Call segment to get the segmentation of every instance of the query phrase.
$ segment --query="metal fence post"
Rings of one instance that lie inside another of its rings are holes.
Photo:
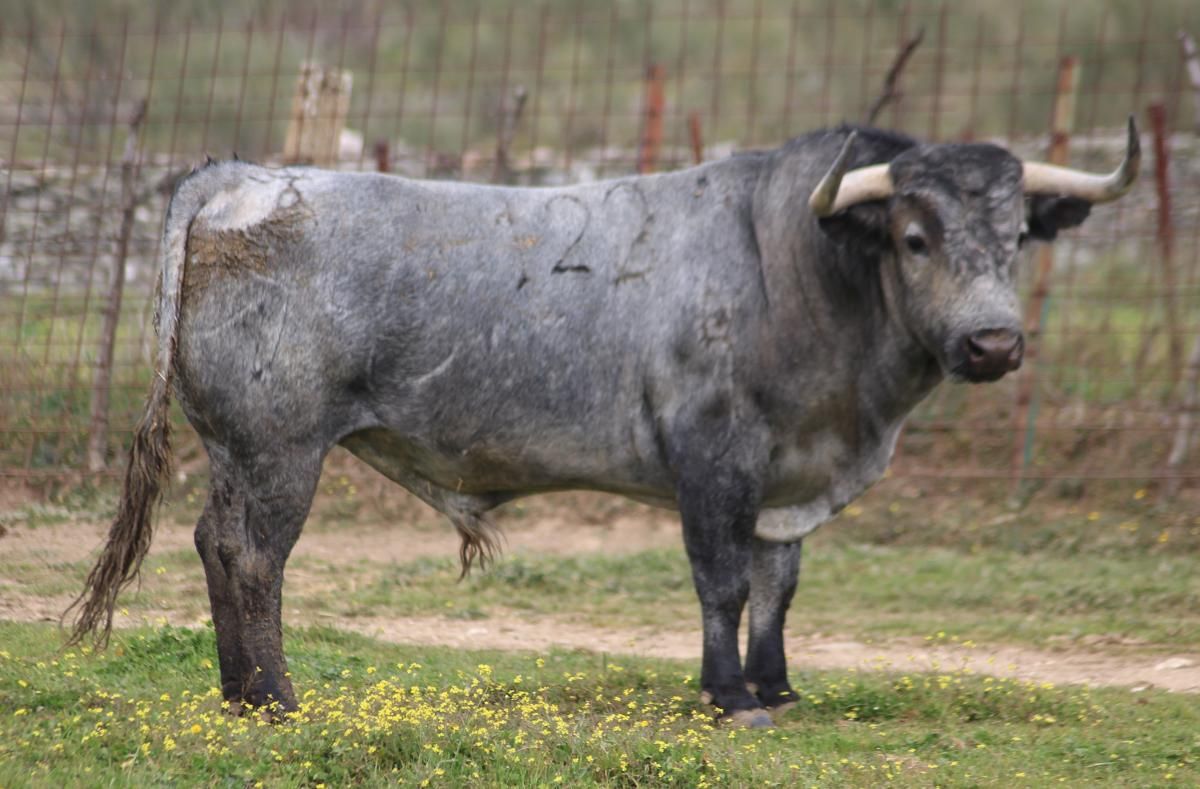
[[[659,64],[651,64],[647,70],[645,80],[645,95],[643,128],[637,166],[637,171],[642,174],[654,172],[657,168],[663,133],[665,71]]]
[[[1018,493],[1023,479],[1031,462],[1036,433],[1037,403],[1036,399],[1037,361],[1049,300],[1049,287],[1054,258],[1053,246],[1045,245],[1039,250],[1036,277],[1027,307],[1025,341],[1025,364],[1019,376],[1014,429],[1014,450],[1011,463],[1011,484],[1014,495]],[[1051,127],[1051,143],[1048,162],[1064,166],[1068,160],[1069,137],[1073,127],[1075,101],[1079,80],[1078,62],[1074,56],[1064,56],[1060,62]]]
[[[103,317],[103,322],[92,389],[87,456],[88,471],[94,473],[101,471],[106,467],[109,406],[115,342],[120,316],[128,252],[137,202],[137,191],[139,139],[147,108],[146,100],[142,100],[137,105],[129,122],[129,129],[121,160],[122,218],[110,286]]]

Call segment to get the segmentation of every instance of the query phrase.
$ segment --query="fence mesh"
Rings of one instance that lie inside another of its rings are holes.
[[[86,13],[54,15],[31,4],[0,27],[0,476],[62,478],[117,466],[151,375],[152,299],[161,216],[175,181],[206,154],[276,163],[301,160],[348,170],[388,170],[402,175],[539,185],[577,182],[710,160],[742,149],[774,146],[803,130],[876,116],[875,123],[932,140],[994,140],[1029,158],[1045,158],[1057,138],[1074,166],[1107,170],[1120,158],[1125,117],[1137,116],[1147,154],[1142,178],[1129,198],[1094,210],[1090,221],[1055,244],[1042,281],[1037,250],[1021,266],[1037,357],[1019,374],[990,387],[942,386],[920,409],[903,435],[894,475],[1030,480],[1112,478],[1195,487],[1200,477],[1186,438],[1200,358],[1200,78],[1192,85],[1180,33],[1200,34],[1200,7],[1190,2],[1096,3],[768,2],[764,0],[668,0],[664,2],[428,3],[349,3],[335,13],[318,3],[262,4],[252,13],[221,4],[209,12],[94,2]]]

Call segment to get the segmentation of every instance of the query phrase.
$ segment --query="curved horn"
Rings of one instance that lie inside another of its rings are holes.
[[[872,165],[847,172],[846,168],[851,150],[858,132],[851,132],[847,137],[839,153],[828,171],[810,195],[809,205],[814,215],[819,218],[826,217],[858,203],[889,197],[894,191],[887,164]]]
[[[1101,203],[1113,201],[1127,193],[1138,176],[1141,156],[1139,137],[1134,117],[1130,115],[1128,123],[1127,147],[1124,159],[1116,170],[1106,175],[1098,175],[1043,163],[1024,163],[1024,189],[1027,194],[1057,194],[1077,197],[1092,203]]]

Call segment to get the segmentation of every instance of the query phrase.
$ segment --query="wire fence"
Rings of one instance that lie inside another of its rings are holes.
[[[1034,354],[1022,372],[990,387],[943,386],[920,408],[904,434],[892,474],[900,476],[1025,481],[1118,479],[1196,489],[1200,476],[1191,437],[1200,342],[1200,66],[1192,83],[1182,33],[1200,34],[1200,8],[1193,3],[777,2],[754,0],[585,3],[430,3],[396,7],[363,1],[333,13],[299,3],[249,15],[226,8],[196,17],[155,9],[73,17],[0,21],[0,477],[70,478],[117,468],[151,374],[152,308],[160,218],[175,181],[206,154],[276,163],[303,161],[348,170],[385,170],[409,176],[535,185],[567,183],[688,165],[748,148],[771,147],[807,129],[868,118],[929,140],[994,140],[1029,158],[1045,158],[1057,143],[1074,166],[1108,170],[1120,157],[1123,119],[1132,112],[1142,125],[1146,164],[1136,190],[1022,265]]]

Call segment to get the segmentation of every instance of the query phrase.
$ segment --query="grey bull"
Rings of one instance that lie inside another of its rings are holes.
[[[762,726],[792,698],[783,649],[783,623],[796,586],[802,540],[884,474],[905,415],[942,380],[993,381],[1020,364],[1023,344],[1013,271],[1024,238],[1049,238],[1126,190],[1138,171],[1137,135],[1131,120],[1127,158],[1112,175],[1094,175],[1021,161],[996,145],[926,145],[895,133],[846,127],[811,133],[772,151],[741,155],[678,172],[551,189],[504,188],[293,168],[274,170],[238,162],[210,164],[180,182],[165,219],[156,377],[129,456],[124,494],[106,546],[79,599],[73,638],[107,640],[118,590],[134,578],[151,540],[151,514],[169,470],[167,406],[172,388],[211,458],[211,489],[194,537],[206,571],[224,695],[232,704],[295,706],[282,649],[280,611],[284,565],[306,519],[326,452],[339,444],[449,517],[462,536],[462,568],[491,557],[497,541],[488,511],[520,495],[573,488],[607,491],[678,510],[703,616],[702,694],[736,722]],[[749,608],[749,644],[744,666],[736,643],[740,617]]]

